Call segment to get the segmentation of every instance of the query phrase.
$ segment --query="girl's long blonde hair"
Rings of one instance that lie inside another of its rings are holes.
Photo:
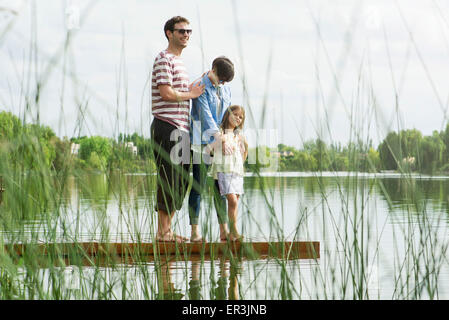
[[[232,112],[239,109],[242,111],[243,119],[240,125],[234,128],[234,131],[239,131],[243,129],[244,124],[246,116],[245,113],[245,109],[241,106],[237,105],[233,105],[228,107],[224,114],[220,128],[224,131],[229,123]]]

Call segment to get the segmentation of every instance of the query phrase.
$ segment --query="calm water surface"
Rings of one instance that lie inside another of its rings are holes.
[[[404,177],[399,174],[309,173],[287,173],[283,174],[267,174],[262,177],[247,176],[245,180],[245,194],[241,199],[238,224],[246,238],[261,240],[320,240],[321,256],[320,260],[299,260],[285,261],[274,259],[250,261],[176,261],[162,267],[162,272],[157,273],[155,263],[151,261],[134,264],[121,263],[113,268],[84,267],[70,266],[61,269],[63,297],[76,299],[85,296],[97,276],[109,285],[107,291],[97,290],[93,298],[112,297],[119,299],[155,299],[168,296],[178,299],[301,299],[347,298],[382,299],[405,298],[410,299],[449,298],[449,264],[447,259],[449,178],[444,177],[412,176]],[[154,191],[154,177],[143,175],[126,175],[108,181],[104,175],[91,175],[88,180],[72,180],[63,210],[51,223],[55,228],[49,240],[48,222],[37,219],[26,224],[27,232],[42,241],[136,241],[151,242],[154,234],[155,216],[153,211]],[[210,198],[203,200],[200,223],[203,233],[209,241],[218,241],[218,224]],[[189,236],[187,197],[185,205],[175,216],[172,226],[178,234]],[[49,269],[41,269],[42,280],[49,277]]]

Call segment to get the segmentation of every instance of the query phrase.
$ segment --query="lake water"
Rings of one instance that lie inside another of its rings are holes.
[[[245,194],[241,199],[238,223],[243,235],[254,240],[311,240],[320,242],[321,251],[319,260],[283,260],[275,259],[232,261],[176,261],[160,266],[151,261],[132,263],[121,262],[113,267],[93,265],[71,265],[58,269],[60,297],[70,299],[84,298],[101,299],[158,299],[165,292],[164,298],[193,299],[427,299],[449,299],[449,263],[447,256],[449,211],[448,206],[449,177],[409,176],[394,173],[376,174],[348,173],[281,173],[256,177],[249,175],[245,178]],[[153,210],[154,192],[154,177],[146,175],[123,175],[110,180],[102,175],[93,175],[83,181],[72,179],[65,203],[57,217],[29,221],[22,236],[29,236],[38,241],[134,241],[151,242],[156,222]],[[218,223],[209,197],[203,200],[200,224],[204,235],[210,241],[218,241]],[[187,197],[184,207],[174,216],[173,227],[178,234],[189,236]],[[54,290],[53,268],[41,268],[38,278]],[[49,233],[49,225],[55,228]],[[14,236],[5,234],[5,238]]]

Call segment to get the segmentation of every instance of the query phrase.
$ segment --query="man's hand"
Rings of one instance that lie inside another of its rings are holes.
[[[222,147],[222,154],[227,155],[233,154],[234,150],[230,145],[226,143],[224,136],[219,132],[217,132],[213,134],[214,137],[217,142],[217,143],[221,143]]]
[[[205,85],[201,85],[200,82],[201,81],[198,81],[191,84],[190,83],[189,90],[191,94],[191,99],[199,97],[204,91]]]
[[[223,154],[226,155],[230,155],[234,153],[234,148],[225,141],[222,142],[222,146]]]
[[[161,96],[164,101],[168,101],[175,102],[184,101],[196,98],[201,95],[204,91],[204,85],[200,85],[200,81],[193,83],[189,86],[189,91],[187,92],[176,91],[171,85],[160,85],[158,86]]]

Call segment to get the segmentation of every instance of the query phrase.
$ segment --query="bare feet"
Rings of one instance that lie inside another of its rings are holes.
[[[241,241],[239,242],[243,241],[244,237],[241,235],[237,233],[238,234],[231,233],[226,234],[228,235],[220,236],[220,241],[223,242],[232,241],[230,242]]]
[[[229,240],[230,233],[228,232],[220,232],[220,240],[221,242],[225,242]]]
[[[190,242],[199,243],[206,242],[206,240],[202,237],[201,236],[199,233],[192,233],[190,240]]]
[[[163,242],[170,242],[183,243],[189,240],[187,238],[174,234],[171,230],[170,232],[166,232],[166,233],[162,235],[158,234],[156,236],[156,241]]]
[[[243,236],[237,233],[230,233],[229,236],[229,240],[232,241],[243,241]]]
[[[206,241],[202,236],[201,238],[199,227],[197,224],[192,224],[191,227],[191,233],[190,242],[196,243],[195,242],[201,243],[202,242],[206,242]]]
[[[226,223],[222,224],[221,223],[219,227],[220,233],[220,241],[224,242],[228,241],[229,237],[229,232],[228,227]]]

